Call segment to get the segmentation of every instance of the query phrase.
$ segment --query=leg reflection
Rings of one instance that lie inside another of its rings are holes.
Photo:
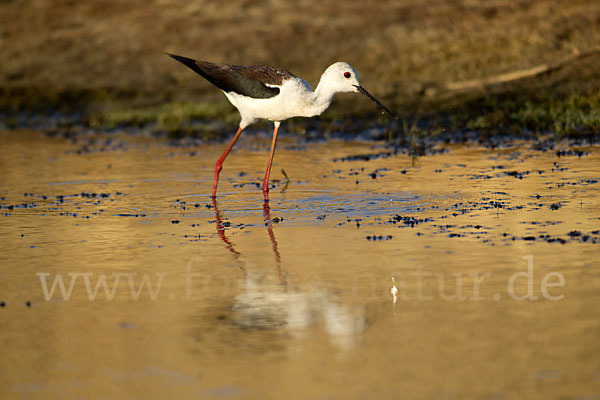
[[[281,256],[278,248],[278,244],[273,231],[272,220],[270,214],[270,208],[268,202],[263,202],[263,214],[265,223],[271,243],[279,278],[281,283],[285,283],[285,275],[281,263]],[[246,272],[246,269],[242,260],[240,252],[236,250],[233,244],[226,235],[225,224],[217,202],[216,198],[212,198],[212,202],[215,212],[217,232],[220,238],[225,244],[227,248],[233,255],[238,264],[240,269]]]
[[[247,272],[241,259],[241,254],[234,247],[232,243],[225,234],[225,229],[220,211],[218,205],[217,201],[215,197],[212,198],[213,205],[215,212],[217,232],[222,241],[226,244],[227,249],[232,253],[237,262],[239,267],[242,271]]]
[[[306,282],[296,277],[294,285],[288,285],[287,278],[282,266],[281,255],[274,231],[273,220],[268,202],[263,203],[263,220],[267,230],[278,272],[278,280],[273,273],[266,273],[260,268],[251,268],[247,271],[243,262],[243,258],[226,235],[227,222],[224,222],[216,200],[212,200],[216,215],[217,233],[228,249],[235,257],[244,273],[244,277],[240,281],[240,292],[233,297],[225,312],[225,317],[218,319],[232,325],[239,329],[228,331],[238,344],[244,345],[246,339],[251,344],[255,335],[245,334],[250,330],[269,331],[283,334],[281,343],[290,343],[289,338],[303,339],[313,332],[319,332],[318,326],[326,333],[337,348],[344,351],[352,349],[358,343],[367,326],[367,321],[365,307],[345,304],[327,290],[319,287],[319,282]],[[268,349],[273,337],[270,332],[269,340],[264,340]]]
[[[272,220],[270,214],[270,210],[269,203],[265,202],[263,205],[263,214],[265,222],[271,243],[280,280],[283,284],[286,281],[284,272],[282,268],[281,261],[281,257],[280,253],[278,249],[278,244],[274,234],[272,224]]]

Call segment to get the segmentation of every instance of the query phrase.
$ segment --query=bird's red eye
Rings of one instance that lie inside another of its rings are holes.
[[[349,72],[345,72],[344,75],[345,78],[349,78],[351,77],[351,73]]]

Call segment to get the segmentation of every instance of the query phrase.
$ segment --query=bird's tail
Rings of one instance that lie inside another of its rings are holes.
[[[204,76],[205,75],[203,71],[200,68],[195,60],[189,58],[176,55],[168,53],[164,53],[166,54],[185,65],[192,70],[197,73]]]

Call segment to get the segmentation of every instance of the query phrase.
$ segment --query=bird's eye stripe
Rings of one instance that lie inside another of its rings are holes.
[[[345,72],[344,75],[345,78],[349,78],[351,77],[351,73],[349,72]]]

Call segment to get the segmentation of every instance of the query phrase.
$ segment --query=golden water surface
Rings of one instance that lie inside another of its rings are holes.
[[[141,399],[187,398],[326,399],[449,399],[600,398],[600,148],[584,146],[578,154],[531,150],[527,142],[495,151],[471,145],[447,146],[444,153],[413,158],[367,143],[332,141],[308,144],[295,138],[283,138],[276,153],[270,206],[263,204],[259,183],[266,163],[268,138],[244,136],[224,166],[217,202],[210,200],[213,164],[225,145],[172,145],[163,140],[117,134],[69,139],[25,132],[0,133],[0,397],[8,399],[90,398]],[[346,158],[357,154],[384,154],[371,160]]]

